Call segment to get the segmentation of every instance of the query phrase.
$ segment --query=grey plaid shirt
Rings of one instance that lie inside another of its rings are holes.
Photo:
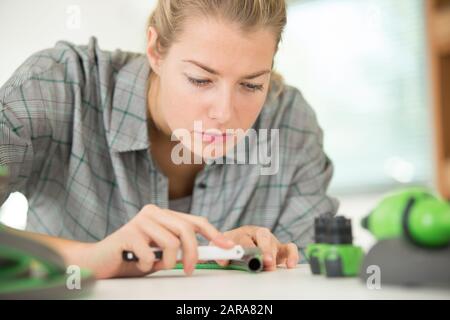
[[[147,204],[154,204],[162,208],[168,208],[168,180],[159,170],[149,152],[150,145],[147,128],[147,81],[150,69],[145,55],[121,51],[109,52],[100,50],[94,37],[87,46],[79,46],[63,41],[58,42],[55,47],[35,53],[23,63],[0,89],[0,164],[9,167],[10,181],[7,194],[0,195],[0,205],[4,202],[10,192],[20,191],[27,197],[29,204],[27,230],[83,241],[98,241],[126,223]],[[332,163],[324,152],[322,131],[318,125],[314,112],[297,89],[286,85],[281,95],[275,95],[272,89],[253,128],[279,129],[280,167],[276,175],[261,175],[259,164],[209,164],[196,177],[190,213],[205,217],[220,230],[224,231],[244,225],[266,226],[283,242],[294,241],[301,249],[312,241],[314,217],[326,213],[337,213],[338,201],[325,194],[333,172]]]

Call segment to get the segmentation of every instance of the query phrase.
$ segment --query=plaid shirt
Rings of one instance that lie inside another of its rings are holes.
[[[95,38],[91,38],[87,46],[79,46],[63,41],[58,42],[55,47],[35,53],[22,64],[0,90],[0,164],[9,167],[10,177],[6,194],[0,195],[0,205],[4,202],[10,192],[21,191],[29,201],[27,230],[83,241],[97,241],[112,233],[132,218],[147,204],[154,204],[162,208],[168,208],[168,180],[158,168],[149,152],[150,145],[147,128],[147,82],[150,69],[145,55],[121,51],[109,52],[100,50]],[[279,129],[279,172],[273,175],[260,175],[260,164],[208,164],[196,177],[192,197],[191,213],[205,217],[220,230],[224,231],[244,225],[255,225],[267,227],[283,242],[295,242],[301,249],[313,240],[313,217],[326,213],[337,213],[338,201],[325,194],[333,172],[333,166],[323,149],[323,136],[313,111],[298,90],[286,85],[280,95],[275,95],[272,88],[253,129]]]

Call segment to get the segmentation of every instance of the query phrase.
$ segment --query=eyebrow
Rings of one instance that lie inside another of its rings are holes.
[[[199,62],[192,60],[183,60],[183,62],[191,63],[199,67],[212,74],[216,75],[220,75],[221,74],[217,71],[207,66],[206,66]],[[254,73],[243,77],[243,79],[252,79],[256,78],[260,76],[271,72],[271,70],[261,70],[263,71],[256,72]]]

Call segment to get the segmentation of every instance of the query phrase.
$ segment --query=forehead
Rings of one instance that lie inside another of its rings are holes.
[[[271,68],[276,46],[276,37],[272,30],[268,28],[260,28],[249,32],[245,32],[237,25],[220,19],[208,18],[199,18],[186,21],[183,27],[183,31],[178,36],[177,40],[170,48],[168,55],[175,59],[180,60],[189,59],[198,61],[224,74],[252,72]]]

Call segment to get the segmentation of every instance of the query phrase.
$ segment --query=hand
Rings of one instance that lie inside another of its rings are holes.
[[[273,235],[269,229],[263,227],[253,226],[244,226],[223,233],[227,238],[244,247],[259,247],[263,253],[264,270],[269,271],[276,270],[277,265],[282,264],[286,265],[289,268],[294,268],[297,264],[299,260],[298,247],[293,243],[284,244],[279,242],[277,238]],[[228,261],[217,261],[220,265],[224,266],[228,264]]]
[[[221,233],[203,217],[199,217],[191,214],[185,214],[160,208],[154,205],[147,205],[130,221],[118,230],[101,241],[92,245],[86,254],[87,266],[93,270],[97,278],[107,278],[125,276],[140,276],[164,269],[170,269],[175,267],[177,251],[181,248],[183,252],[183,260],[184,270],[187,275],[192,274],[198,259],[196,233],[201,234],[215,245],[224,249],[231,249],[235,244]],[[124,250],[134,252],[139,259],[138,263],[122,261],[122,254]],[[149,246],[163,248],[163,259],[155,262],[155,255]]]

